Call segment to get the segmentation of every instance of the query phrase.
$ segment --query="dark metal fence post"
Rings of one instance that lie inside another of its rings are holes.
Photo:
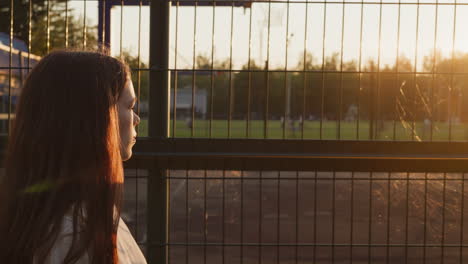
[[[98,2],[98,43],[103,45],[106,47],[110,47],[110,27],[111,19],[110,15],[111,13],[110,11],[112,7],[110,0],[103,0]]]
[[[169,23],[170,1],[164,0],[151,1],[150,12],[150,77],[148,133],[150,138],[164,139],[168,138],[169,103],[169,73],[168,69],[169,43]],[[169,194],[167,178],[167,170],[155,167],[154,165],[150,172],[148,180],[148,219],[147,223],[148,227],[148,240],[147,255],[148,263],[154,263],[163,264],[168,262],[168,249],[167,245],[168,239],[168,210]]]

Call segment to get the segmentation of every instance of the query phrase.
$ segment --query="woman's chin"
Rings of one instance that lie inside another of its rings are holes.
[[[122,161],[126,161],[130,159],[132,155],[132,151],[130,148],[129,150],[122,152],[121,151],[121,155]]]

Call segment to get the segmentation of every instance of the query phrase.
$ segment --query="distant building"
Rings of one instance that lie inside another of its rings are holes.
[[[183,118],[190,117],[192,112],[192,89],[190,85],[185,87],[177,90],[176,103],[176,114],[178,118]],[[195,97],[193,101],[194,103],[194,111],[196,116],[202,117],[206,117],[207,111],[207,91],[203,89],[198,89],[195,86]],[[173,112],[173,108],[172,103],[173,103],[174,89],[171,92],[171,106],[170,111]]]
[[[10,47],[10,39],[8,34],[0,32],[0,133],[5,133],[6,126],[4,122],[7,118],[7,114],[9,110],[9,105],[8,101],[11,91],[11,101],[12,111],[15,112],[15,110],[22,84],[28,73],[30,68],[37,64],[41,57],[29,53],[27,45],[22,41],[17,39],[13,39],[13,48]]]
[[[28,52],[28,48],[27,44],[23,41],[16,38],[13,38],[13,47],[16,51],[17,50],[24,52]],[[9,47],[10,45],[10,35],[6,33],[2,32],[0,32],[0,44],[2,44],[5,46]]]
[[[40,57],[29,53],[25,51],[13,48],[10,55],[10,46],[4,44],[4,40],[0,39],[0,97],[8,95],[8,91],[10,84],[10,74],[11,76],[11,84],[12,96],[18,95],[22,83],[26,77],[28,73],[30,68],[37,64],[40,59]],[[23,49],[22,45],[17,45]]]

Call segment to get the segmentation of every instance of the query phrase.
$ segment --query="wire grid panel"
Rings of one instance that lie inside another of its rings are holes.
[[[456,1],[380,1],[292,1],[254,1],[247,7],[236,6],[233,0],[230,5],[217,6],[215,1],[208,7],[205,1],[173,1],[171,6],[170,43],[171,99],[171,137],[318,139],[447,141],[466,141],[466,92],[464,88],[467,78],[466,41],[462,34],[468,10],[465,2]]]
[[[464,174],[426,173],[315,172],[263,171],[192,171],[174,170],[169,173],[170,189],[169,263],[463,263],[466,258],[465,199],[464,191],[466,178]]]
[[[147,192],[148,170],[138,168],[136,169],[125,169],[124,195],[122,213],[122,217],[129,228],[135,239],[145,255],[146,255],[147,236]]]

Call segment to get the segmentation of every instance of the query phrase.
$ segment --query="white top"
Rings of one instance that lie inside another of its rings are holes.
[[[117,234],[117,243],[119,264],[147,264],[145,258],[136,242],[122,218],[120,218]],[[71,245],[73,230],[73,221],[71,216],[67,215],[63,219],[61,231],[57,240],[54,245],[48,258],[44,264],[61,264],[66,256]],[[87,264],[90,262],[87,253],[75,264]]]

